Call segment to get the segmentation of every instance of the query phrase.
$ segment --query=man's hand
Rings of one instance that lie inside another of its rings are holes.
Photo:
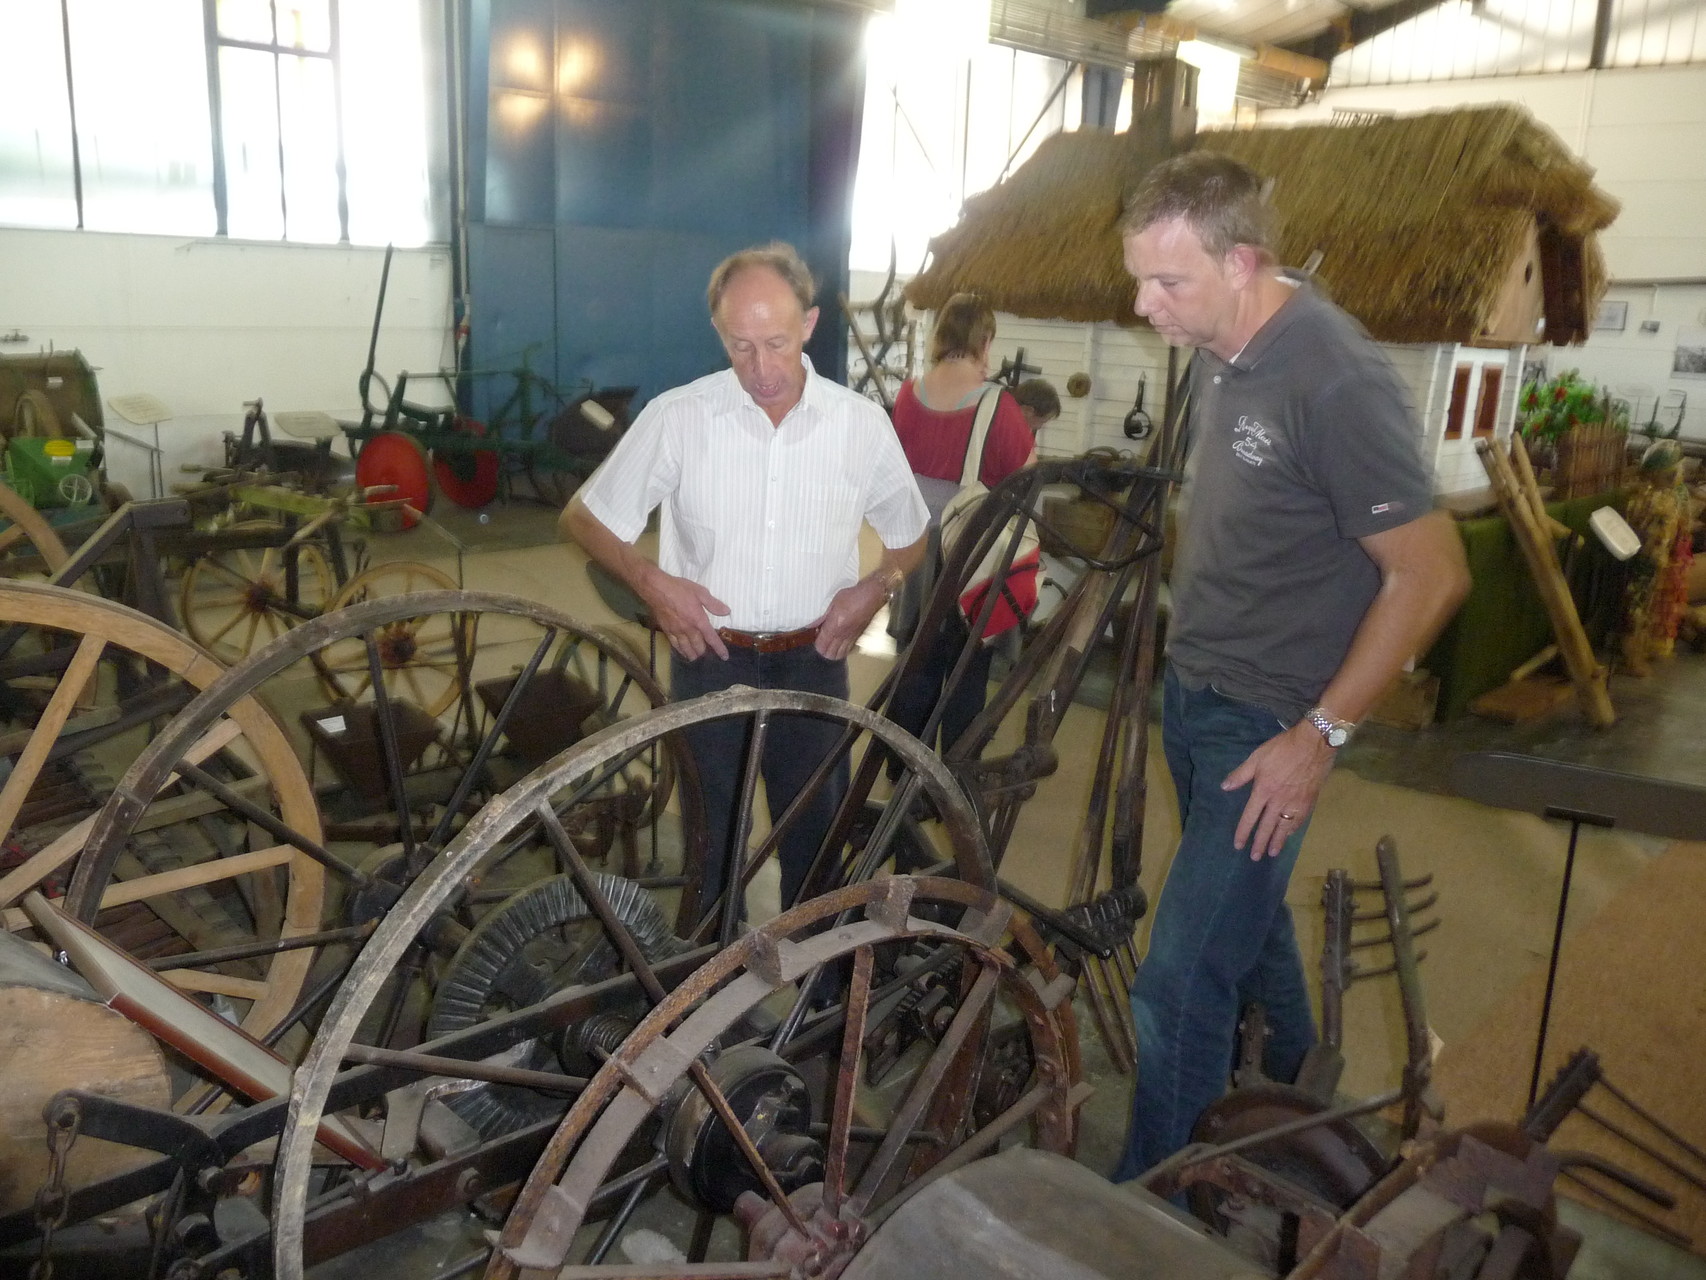
[[[673,650],[682,657],[691,660],[699,658],[709,649],[726,662],[728,650],[709,615],[727,616],[731,610],[703,586],[688,579],[668,574],[654,567],[637,585],[637,590],[648,607],[654,624],[666,635]]]
[[[820,623],[814,646],[821,656],[830,660],[844,659],[877,612],[888,599],[888,574],[879,573],[864,578],[836,593]]]
[[[1261,744],[1220,785],[1229,792],[1251,784],[1251,792],[1236,829],[1235,848],[1242,849],[1249,840],[1251,860],[1278,855],[1284,843],[1310,813],[1336,755],[1312,724],[1305,720]]]

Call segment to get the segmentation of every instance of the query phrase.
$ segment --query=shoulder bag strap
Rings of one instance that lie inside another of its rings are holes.
[[[998,385],[991,385],[984,392],[979,402],[962,467],[960,483],[963,488],[977,481],[981,467],[986,441],[1003,388]]]

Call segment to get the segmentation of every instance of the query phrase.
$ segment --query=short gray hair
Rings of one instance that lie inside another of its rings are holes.
[[[792,245],[778,240],[765,245],[742,250],[724,259],[712,272],[707,291],[709,311],[714,319],[722,297],[732,279],[744,271],[754,268],[766,268],[776,273],[789,287],[799,302],[802,314],[811,309],[815,302],[816,287],[810,270]]]
[[[1120,223],[1123,236],[1135,235],[1160,222],[1181,218],[1194,230],[1206,252],[1218,259],[1240,244],[1269,252],[1275,221],[1266,199],[1268,184],[1259,174],[1233,158],[1210,151],[1190,151],[1155,166],[1145,175],[1128,201]]]

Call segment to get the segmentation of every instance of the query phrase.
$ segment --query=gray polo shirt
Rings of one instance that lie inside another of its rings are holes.
[[[1379,590],[1380,573],[1356,539],[1404,525],[1432,510],[1432,480],[1419,455],[1420,424],[1396,371],[1355,320],[1303,284],[1230,363],[1199,348],[1191,372],[1191,437],[1172,580],[1168,657],[1189,686],[1212,685],[1227,696],[1264,706],[1289,725],[1315,704],[1344,659],[1355,630]]]

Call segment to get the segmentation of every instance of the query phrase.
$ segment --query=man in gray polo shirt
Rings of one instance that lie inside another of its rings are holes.
[[[1420,426],[1393,369],[1358,324],[1307,285],[1276,270],[1261,179],[1236,160],[1194,151],[1154,168],[1133,195],[1122,227],[1126,266],[1137,282],[1136,308],[1170,344],[1197,349],[1190,370],[1189,450],[1174,568],[1165,688],[1164,745],[1181,812],[1182,834],[1132,992],[1139,1061],[1130,1136],[1116,1178],[1134,1177],[1186,1144],[1198,1115],[1226,1088],[1240,1006],[1261,1001],[1271,1030],[1263,1067],[1272,1079],[1290,1081],[1316,1036],[1285,892],[1308,820],[1339,747],[1407,661],[1422,651],[1469,587],[1460,542],[1448,518],[1432,510],[1432,480],[1419,455]]]

